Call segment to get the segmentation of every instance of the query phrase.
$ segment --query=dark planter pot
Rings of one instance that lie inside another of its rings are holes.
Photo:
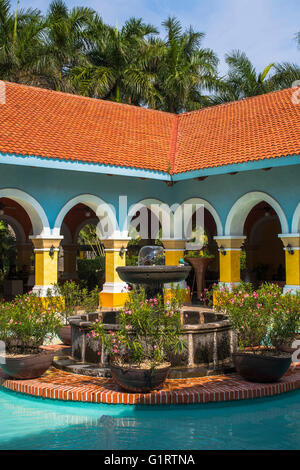
[[[4,374],[16,379],[31,379],[40,377],[51,365],[53,360],[54,352],[52,351],[41,351],[40,353],[28,355],[29,356],[9,357],[5,357],[5,364],[1,364],[0,366]]]
[[[234,364],[237,372],[240,375],[248,381],[264,383],[276,382],[286,373],[290,366],[291,362],[291,357],[269,356],[258,355],[254,353],[233,353],[232,355]]]
[[[70,324],[59,329],[58,334],[57,332],[58,336],[63,343],[65,345],[70,346],[71,344],[71,328]]]
[[[147,369],[142,369],[126,367],[119,366],[115,364],[111,364],[110,367],[112,376],[115,382],[122,388],[127,391],[141,393],[146,393],[156,389],[160,389],[167,378],[171,365],[164,368],[154,369],[155,370]]]

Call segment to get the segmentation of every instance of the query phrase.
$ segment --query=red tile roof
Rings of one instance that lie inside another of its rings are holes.
[[[296,89],[287,89],[189,113],[178,115],[127,105],[57,92],[6,82],[6,104],[0,104],[0,152],[5,153],[94,163],[174,173],[270,158],[300,154],[300,106],[292,103],[292,94]]]
[[[286,89],[218,106],[203,109],[199,111],[179,115],[179,131],[177,145],[177,151],[174,169],[174,173],[204,168],[240,163],[257,160],[291,155],[300,154],[300,104],[296,105],[292,103],[292,95],[296,89]]]

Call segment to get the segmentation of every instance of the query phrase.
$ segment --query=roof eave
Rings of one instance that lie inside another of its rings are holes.
[[[218,175],[239,172],[263,169],[279,167],[300,164],[300,154],[295,154],[293,155],[282,156],[260,159],[254,160],[240,163],[217,166],[210,167],[183,172],[177,172],[172,175],[172,181],[181,181],[194,178]]]
[[[169,173],[148,169],[133,167],[118,166],[79,161],[75,160],[65,160],[53,158],[29,155],[2,153],[0,151],[0,163],[5,164],[23,166],[71,171],[87,172],[91,173],[106,174],[120,176],[136,177],[148,179],[152,179],[166,181],[171,181],[172,179]]]

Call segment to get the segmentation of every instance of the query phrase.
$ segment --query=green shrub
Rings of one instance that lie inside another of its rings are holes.
[[[99,256],[93,259],[78,259],[77,261],[78,271],[78,275],[80,280],[85,282],[86,287],[90,290],[96,288],[94,287],[99,286],[105,274],[105,257]]]
[[[217,310],[225,311],[228,316],[233,328],[237,335],[238,345],[240,349],[264,345],[266,347],[278,349],[282,345],[293,341],[300,330],[300,295],[288,293],[282,295],[282,290],[278,285],[270,283],[265,283],[258,290],[253,290],[250,284],[245,283],[234,288],[232,292],[225,288],[220,288],[218,292],[218,302],[216,306]]]
[[[26,294],[21,296],[17,296],[13,301],[0,304],[0,340],[4,341],[8,352],[36,352],[41,344],[42,345],[45,339],[50,336],[50,340],[58,331],[62,325],[60,313],[60,305],[54,297],[50,299],[46,299],[39,297],[34,294]]]

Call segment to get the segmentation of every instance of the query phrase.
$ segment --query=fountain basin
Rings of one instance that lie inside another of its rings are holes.
[[[186,279],[192,267],[183,265],[175,266],[156,265],[148,266],[138,265],[140,266],[121,266],[116,268],[116,269],[121,280],[130,284],[141,284],[151,286],[158,286],[162,284],[173,283],[182,281]]]

